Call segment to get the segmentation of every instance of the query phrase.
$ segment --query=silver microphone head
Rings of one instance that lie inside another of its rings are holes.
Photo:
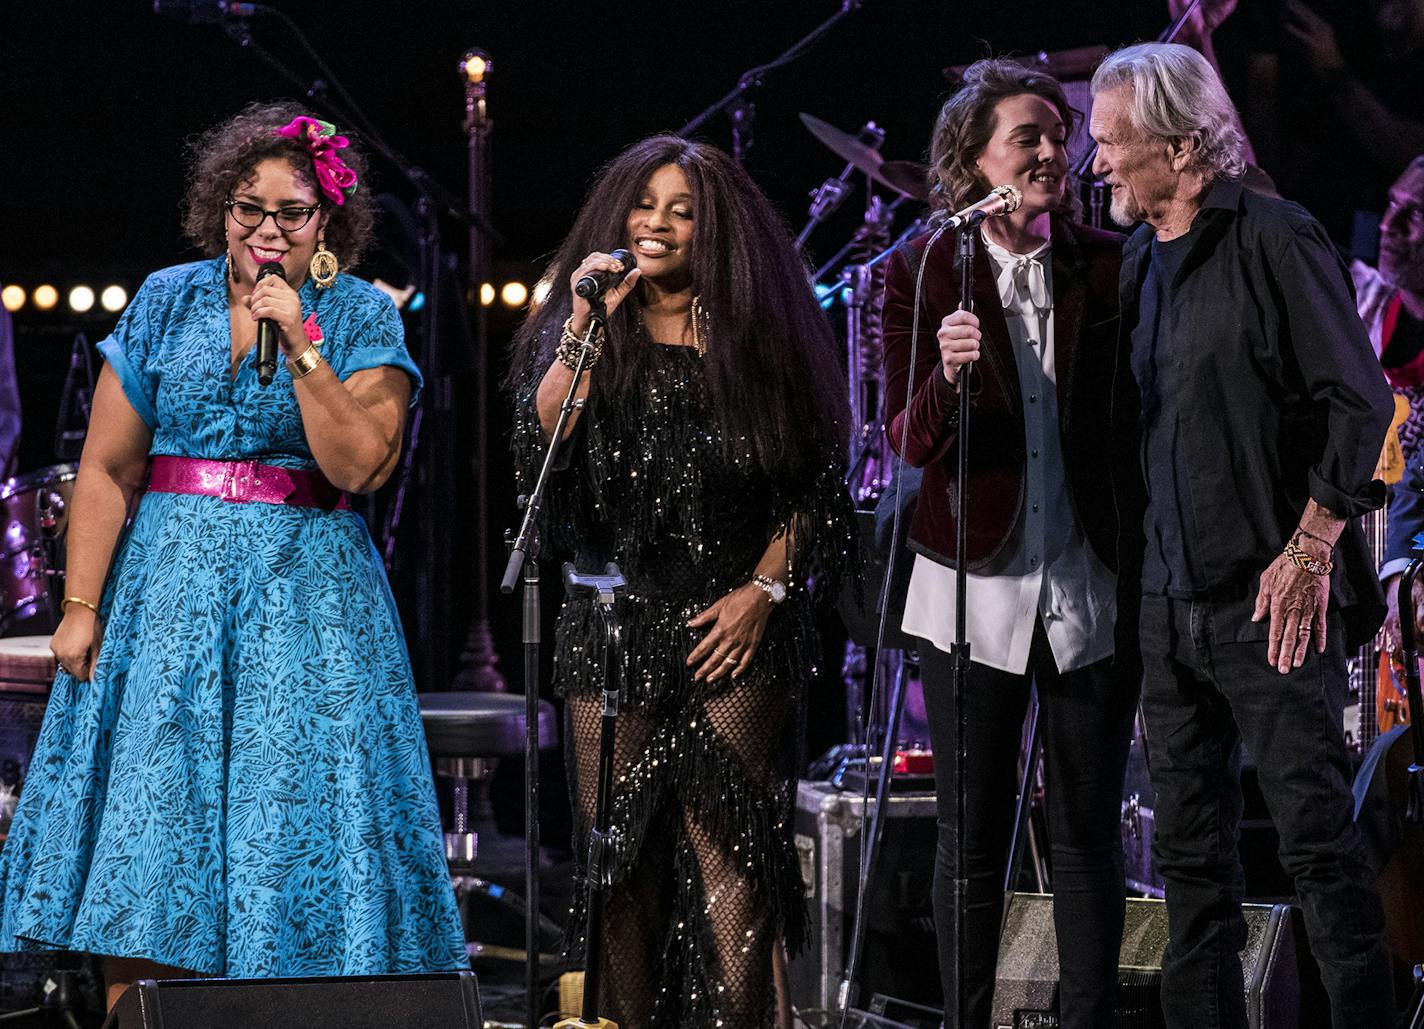
[[[1002,214],[1011,213],[1018,209],[1022,202],[1023,195],[1020,189],[1011,185],[1003,185],[994,188],[991,192],[1003,198],[1004,202]]]

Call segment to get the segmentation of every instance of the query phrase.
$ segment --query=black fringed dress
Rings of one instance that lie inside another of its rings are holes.
[[[569,442],[571,458],[551,486],[545,506],[547,540],[589,572],[616,560],[630,586],[619,606],[626,657],[616,750],[613,822],[620,839],[619,873],[607,907],[602,1012],[623,1026],[760,1027],[771,1024],[771,946],[780,938],[794,951],[804,938],[806,910],[790,829],[806,692],[819,653],[810,592],[827,597],[850,557],[851,515],[840,446],[828,439],[815,471],[799,481],[777,481],[759,472],[747,455],[728,456],[709,409],[699,356],[691,347],[650,345],[642,389],[613,403],[601,394],[596,370],[584,414]],[[788,599],[773,611],[757,654],[740,679],[697,683],[685,659],[705,631],[685,623],[728,592],[748,581],[771,540],[790,532],[793,581]],[[556,627],[555,684],[568,706],[577,854],[582,861],[593,811],[605,644],[593,600],[566,600]],[[521,477],[527,484],[537,472],[545,445],[533,403],[541,368],[524,389],[514,444]],[[582,924],[576,911],[574,952],[582,948]]]

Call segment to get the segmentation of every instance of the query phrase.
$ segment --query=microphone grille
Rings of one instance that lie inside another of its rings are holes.
[[[1007,214],[1017,210],[1022,203],[1023,195],[1020,189],[1011,185],[1003,185],[995,188],[992,192],[1003,198],[1005,203],[1003,213]]]
[[[271,275],[275,275],[285,281],[285,275],[283,267],[279,262],[273,261],[269,261],[261,264],[258,269],[256,279],[260,281],[263,278]]]

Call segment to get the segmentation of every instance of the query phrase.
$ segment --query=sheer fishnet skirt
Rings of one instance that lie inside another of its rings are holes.
[[[621,855],[618,878],[606,902],[601,1013],[626,1029],[669,1025],[761,1029],[773,1022],[772,949],[782,936],[799,937],[803,913],[790,830],[799,689],[775,684],[756,674],[755,665],[741,681],[690,691],[680,710],[654,715],[637,707],[620,709],[615,742],[613,823],[620,835]],[[598,694],[568,696],[575,813],[579,825],[576,849],[582,859],[594,813],[602,703]]]

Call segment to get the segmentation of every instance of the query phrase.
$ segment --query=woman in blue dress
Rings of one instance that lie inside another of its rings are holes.
[[[408,403],[421,382],[392,302],[371,285],[336,271],[337,257],[351,267],[370,235],[371,203],[355,184],[365,165],[342,137],[292,104],[253,105],[198,140],[188,197],[187,232],[212,258],[150,275],[108,340],[72,505],[65,613],[51,645],[60,664],[22,800],[0,861],[0,950],[56,947],[104,954],[110,1006],[132,980],[190,974],[249,977],[438,971],[467,967],[405,643],[387,583],[364,525],[343,496],[378,489],[397,462]],[[260,385],[253,346],[263,318],[275,322],[282,356],[271,385]],[[256,278],[268,261],[284,273]]]

